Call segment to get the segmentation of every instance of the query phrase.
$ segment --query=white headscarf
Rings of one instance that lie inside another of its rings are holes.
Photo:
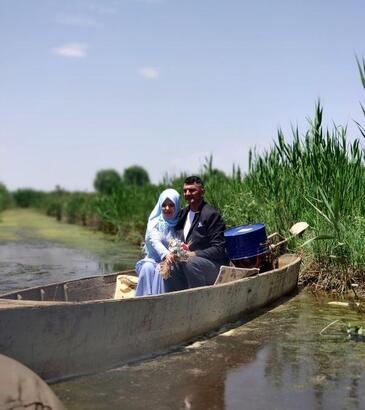
[[[157,222],[162,222],[167,225],[168,228],[172,228],[177,225],[178,219],[178,215],[180,208],[180,194],[174,189],[169,188],[163,191],[160,195],[158,201],[155,206],[149,217],[147,225],[147,230],[146,234],[152,227],[156,225]],[[162,205],[166,199],[171,200],[175,206],[175,210],[172,218],[165,219],[162,212]]]

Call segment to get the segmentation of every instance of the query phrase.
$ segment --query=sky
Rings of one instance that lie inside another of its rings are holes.
[[[0,180],[10,190],[27,187],[49,191],[57,185],[69,190],[91,191],[97,170],[113,168],[119,172],[132,165],[144,166],[154,183],[161,181],[164,175],[176,175],[183,171],[190,174],[198,172],[207,157],[213,155],[213,165],[229,174],[234,164],[247,169],[249,149],[255,147],[260,152],[272,146],[279,126],[290,141],[292,124],[304,133],[318,98],[323,104],[326,124],[348,125],[351,139],[359,136],[352,120],[363,121],[359,101],[365,102],[364,90],[361,86],[355,56],[365,57],[365,2],[361,0],[255,0],[0,0]]]

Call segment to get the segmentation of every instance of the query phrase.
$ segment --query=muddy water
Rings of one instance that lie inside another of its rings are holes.
[[[223,329],[223,333],[166,355],[96,375],[53,385],[53,389],[70,409],[109,409],[113,408],[134,409],[296,409],[365,409],[365,343],[347,339],[345,322],[365,324],[365,316],[348,308],[328,305],[326,300],[318,300],[305,291],[277,306],[260,312],[242,325],[233,329]],[[336,319],[341,320],[320,334],[321,330]]]
[[[127,243],[117,241],[112,237],[77,226],[62,223],[31,210],[11,210],[1,214],[0,233],[0,293],[18,289],[88,276],[109,273],[133,267],[135,262],[139,258],[140,252],[138,248]]]

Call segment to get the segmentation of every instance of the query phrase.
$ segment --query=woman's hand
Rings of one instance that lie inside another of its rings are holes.
[[[168,266],[169,264],[169,266],[173,264],[175,260],[175,255],[172,253],[170,253],[166,255],[165,260],[167,264]]]

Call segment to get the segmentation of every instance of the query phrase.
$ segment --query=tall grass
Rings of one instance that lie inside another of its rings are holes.
[[[95,201],[96,212],[100,220],[104,226],[104,230],[110,231],[134,241],[141,241],[148,216],[157,201],[162,188],[152,185],[139,186],[126,184],[119,187],[110,195],[98,195]]]
[[[286,142],[280,130],[277,141],[272,149],[261,156],[250,153],[251,159],[249,173],[245,181],[263,205],[276,224],[288,225],[301,216],[306,208],[305,201],[315,208],[334,227],[336,232],[340,234],[340,226],[337,221],[355,212],[364,213],[365,205],[363,201],[365,193],[363,160],[364,156],[358,140],[348,144],[346,137],[346,128],[336,127],[331,131],[322,129],[322,107],[317,103],[315,117],[303,138],[299,137],[298,129],[294,131],[292,142]]]
[[[352,280],[357,281],[359,276],[364,269],[363,236],[358,229],[365,224],[365,181],[364,152],[356,138],[352,143],[347,140],[347,128],[334,126],[332,130],[324,129],[322,125],[322,106],[318,103],[316,107],[315,115],[303,137],[300,138],[298,130],[293,130],[292,142],[286,141],[281,131],[273,148],[262,156],[251,153],[250,169],[245,181],[253,192],[262,209],[265,219],[273,230],[280,230],[299,220],[306,220],[317,234],[330,238],[325,241],[311,242],[306,252],[320,268],[315,271],[326,271],[326,287],[339,287],[343,290],[351,285]]]

